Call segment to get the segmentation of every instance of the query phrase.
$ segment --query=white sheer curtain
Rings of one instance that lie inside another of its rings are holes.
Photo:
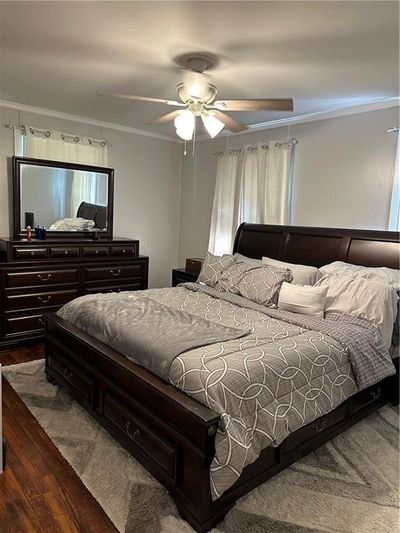
[[[25,126],[26,137],[24,153],[25,157],[32,157],[51,160],[62,161],[105,167],[108,165],[108,151],[107,144],[103,141],[94,140],[87,137],[74,136],[53,130],[43,130],[35,128],[29,126]]]
[[[239,202],[240,194],[238,174],[238,164],[240,155],[237,151],[233,153],[229,153],[218,158],[215,190],[210,233],[209,250],[218,255],[229,252],[232,248],[238,217]]]
[[[273,224],[286,224],[290,222],[291,184],[294,155],[294,143],[290,142],[271,141],[267,144],[260,144],[255,148],[245,147],[241,150],[233,151],[218,158],[216,184],[210,232],[209,250],[218,255],[225,253],[231,253],[235,234],[238,226],[242,222],[247,222]]]
[[[108,150],[106,141],[96,140],[82,136],[73,136],[59,131],[51,130],[42,130],[29,126],[25,126],[25,138],[15,137],[15,146],[16,150],[23,151],[23,156],[51,160],[70,162],[102,167],[107,167],[108,163]],[[75,217],[79,206],[83,198],[90,203],[96,203],[97,195],[97,186],[96,175],[90,172],[80,171],[74,173],[74,178],[72,183],[70,217]]]
[[[400,139],[398,136],[397,147],[394,177],[393,183],[391,203],[389,220],[388,229],[395,231],[400,231]],[[399,133],[396,134],[399,135]]]

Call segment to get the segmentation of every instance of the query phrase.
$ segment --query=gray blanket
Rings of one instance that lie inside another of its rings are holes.
[[[59,312],[60,316],[75,323],[81,329],[94,336],[123,354],[136,363],[146,368],[168,382],[171,363],[179,354],[199,347],[240,338],[250,333],[250,329],[239,329],[226,326],[204,319],[184,311],[173,309],[163,304],[142,296],[134,298],[116,298],[111,295],[106,298],[103,294],[101,298],[86,297],[73,301],[63,307]]]

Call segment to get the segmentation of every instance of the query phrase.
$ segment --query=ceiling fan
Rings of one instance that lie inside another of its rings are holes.
[[[217,90],[215,86],[209,82],[209,76],[204,72],[215,66],[217,61],[214,56],[207,54],[184,54],[175,60],[185,68],[184,81],[176,86],[179,100],[167,100],[149,97],[105,92],[97,92],[101,96],[108,96],[137,101],[144,101],[164,104],[170,106],[182,108],[163,115],[148,124],[160,124],[174,120],[177,135],[185,140],[191,140],[195,131],[196,117],[200,117],[209,135],[212,139],[224,128],[236,133],[245,130],[247,126],[226,114],[225,111],[293,111],[293,102],[292,98],[278,99],[250,99],[216,100]]]

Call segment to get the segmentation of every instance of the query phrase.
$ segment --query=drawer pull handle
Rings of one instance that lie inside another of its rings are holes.
[[[73,372],[71,372],[66,366],[63,371],[64,376],[68,379],[70,379],[74,376]]]
[[[51,295],[46,295],[48,296],[38,296],[38,300],[42,303],[45,304],[43,303],[48,303],[50,300],[51,299]]]
[[[99,254],[99,250],[97,248],[95,251],[95,254]]]
[[[38,320],[39,323],[44,326],[45,324],[45,320],[41,317],[39,317]]]
[[[131,431],[131,425],[129,421],[127,421],[125,427],[125,431],[128,436],[133,440],[136,440],[140,435],[140,431],[138,428],[133,431],[133,434]]]
[[[64,252],[65,255],[68,255],[68,251],[66,249]]]
[[[326,422],[325,418],[322,418],[317,420],[313,423],[312,428],[314,431],[319,432],[323,431],[326,427]]]
[[[46,274],[48,275],[38,274],[38,278],[43,282],[45,282],[49,281],[51,277],[51,273]]]
[[[115,270],[111,269],[110,270],[110,274],[111,272],[112,276],[117,277],[120,275],[121,271],[120,269]]]
[[[379,398],[381,394],[381,388],[378,386],[377,388],[370,391],[370,396],[372,400],[375,400]]]

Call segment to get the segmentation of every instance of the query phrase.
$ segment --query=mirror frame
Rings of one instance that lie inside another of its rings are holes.
[[[35,166],[42,166],[56,168],[63,168],[71,170],[78,170],[108,174],[108,195],[107,218],[107,230],[99,232],[99,239],[112,239],[113,235],[113,214],[114,192],[114,169],[66,162],[13,156],[12,161],[13,185],[13,207],[14,239],[26,238],[26,232],[25,228],[21,228],[21,165],[28,164]],[[95,232],[91,231],[86,232],[70,231],[47,231],[48,238],[92,238]]]

